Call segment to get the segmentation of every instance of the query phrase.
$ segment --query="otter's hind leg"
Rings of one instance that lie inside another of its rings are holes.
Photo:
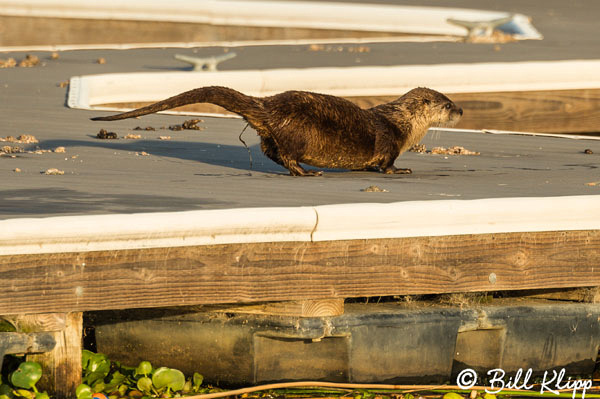
[[[278,164],[285,167],[285,166],[281,158],[276,144],[274,140],[270,137],[261,137],[261,149],[266,156]]]
[[[266,137],[262,136],[261,139],[261,148],[264,154],[272,160],[277,163],[289,170],[291,175],[296,176],[318,176],[322,175],[322,171],[308,171],[301,167],[297,161],[281,155],[276,143],[271,137]]]

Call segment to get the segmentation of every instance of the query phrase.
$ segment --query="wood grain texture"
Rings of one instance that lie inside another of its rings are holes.
[[[42,366],[44,372],[40,381],[37,385],[38,389],[47,390],[53,397],[62,398],[70,398],[74,397],[76,387],[81,383],[82,368],[81,363],[82,337],[82,312],[75,312],[64,315],[65,325],[64,329],[54,333],[56,344],[52,351],[27,356],[27,360],[39,362]],[[32,319],[37,319],[36,315],[31,315]],[[30,317],[28,316],[21,316],[24,318]]]
[[[42,313],[44,314],[14,315],[6,316],[3,318],[9,321],[16,327],[16,329],[21,332],[38,332],[42,331],[47,332],[61,331],[65,329],[66,323],[66,314],[62,313]]]
[[[600,132],[600,89],[583,89],[581,90],[562,90],[515,92],[450,94],[451,99],[464,109],[464,117],[456,127],[468,129],[489,129],[517,131],[560,133],[573,133]]]
[[[344,298],[336,298],[332,299],[325,299],[297,301],[268,302],[257,304],[220,307],[212,310],[217,312],[238,313],[263,314],[287,316],[313,317],[337,316],[344,313]]]
[[[600,132],[600,89],[582,89],[578,90],[561,90],[506,92],[476,93],[445,93],[456,103],[464,109],[464,115],[456,128],[473,129],[487,129],[530,132],[565,133],[581,133]],[[397,96],[375,96],[373,97],[346,97],[351,101],[357,104],[363,108],[367,108],[387,102],[395,100]],[[193,104],[175,109],[179,111],[233,114],[214,104]],[[121,103],[105,105],[120,108],[136,108],[150,103]]]
[[[98,42],[98,37],[102,37],[102,43],[123,43],[125,37],[133,37],[137,43],[195,42],[254,40],[288,40],[368,37],[384,37],[405,36],[404,34],[392,32],[375,32],[344,30],[299,28],[289,27],[234,26],[194,23],[159,21],[129,21],[109,19],[104,20],[72,18],[32,17],[7,16],[1,15],[0,24],[3,28],[3,34],[0,38],[0,46],[79,44],[94,44]]]
[[[471,129],[487,129],[528,132],[565,133],[595,133],[600,132],[600,89],[578,89],[576,90],[556,90],[478,93],[445,93],[459,106],[463,108],[464,114],[456,128]],[[394,97],[351,97],[350,100],[365,108],[394,100]]]
[[[580,288],[560,290],[529,291],[523,291],[521,296],[531,298],[547,299],[563,301],[568,301],[590,303],[600,303],[600,287],[583,287],[585,288]]]
[[[341,241],[258,243],[162,248],[98,252],[0,256],[0,279],[8,283],[0,293],[0,310],[4,314],[58,312],[207,304],[302,300],[372,296],[596,286],[600,285],[600,230],[584,231],[535,232]]]

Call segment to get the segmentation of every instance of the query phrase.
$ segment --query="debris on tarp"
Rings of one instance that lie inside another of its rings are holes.
[[[65,172],[56,168],[50,168],[43,172],[42,172],[43,174],[48,175],[64,175]]]
[[[447,148],[443,147],[435,147],[430,150],[427,150],[426,146],[422,144],[418,144],[420,145],[415,145],[410,148],[409,151],[418,153],[438,155],[480,155],[480,152],[472,151],[468,150],[461,146],[452,146]]]
[[[95,136],[99,139],[118,139],[118,137],[116,133],[112,132],[108,132],[104,129],[100,129],[99,133]]]
[[[388,190],[387,189],[383,189],[375,185],[372,185],[364,189],[361,189],[361,191],[366,192],[388,192]]]

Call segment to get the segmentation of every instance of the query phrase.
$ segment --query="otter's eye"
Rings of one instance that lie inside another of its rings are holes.
[[[450,103],[448,103],[443,107],[448,110],[452,108],[450,107],[452,107]]]

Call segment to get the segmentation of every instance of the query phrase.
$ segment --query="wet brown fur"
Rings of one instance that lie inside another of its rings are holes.
[[[342,168],[356,170],[379,170],[386,173],[410,173],[410,169],[396,169],[393,164],[396,158],[422,139],[430,126],[454,126],[462,116],[462,110],[443,94],[427,88],[415,88],[394,101],[367,109],[362,109],[348,100],[334,96],[302,91],[290,91],[263,98],[248,96],[227,87],[212,86],[195,89],[133,111],[106,117],[91,118],[104,121],[129,118],[165,110],[192,103],[213,103],[242,116],[257,132],[261,140],[261,148],[266,156],[289,170],[292,175],[318,175],[322,172],[304,170],[299,163],[326,168]]]

